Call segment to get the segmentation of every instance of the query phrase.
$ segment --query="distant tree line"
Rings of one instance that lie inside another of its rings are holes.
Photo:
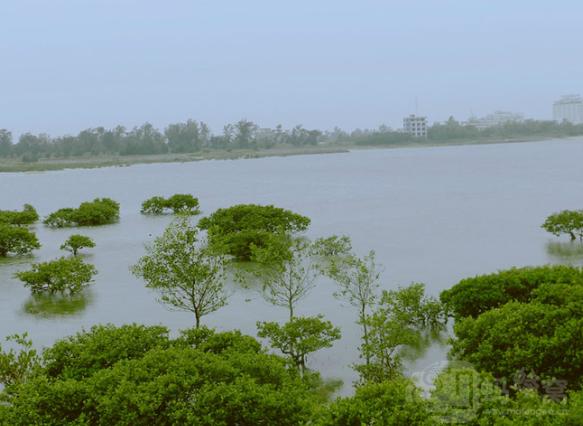
[[[287,131],[280,125],[273,129],[260,129],[258,125],[250,121],[243,120],[224,126],[222,134],[213,135],[206,123],[192,120],[181,123],[170,124],[162,131],[147,123],[129,130],[122,126],[118,126],[112,129],[101,127],[86,129],[75,136],[69,135],[58,137],[51,137],[46,134],[23,133],[15,144],[11,132],[0,128],[0,158],[19,158],[25,161],[36,161],[41,158],[59,158],[106,155],[151,155],[169,153],[192,153],[204,150],[221,149],[249,149],[270,148],[276,145],[286,145],[295,146],[314,145],[321,141],[322,132],[315,130],[308,130],[299,125]]]
[[[420,139],[383,125],[375,129],[357,129],[351,132],[347,132],[337,127],[331,131],[309,130],[300,125],[285,130],[280,124],[274,128],[260,128],[256,123],[244,119],[234,123],[225,125],[220,133],[214,135],[207,124],[201,121],[192,120],[168,125],[164,130],[159,130],[149,123],[130,129],[120,126],[110,129],[99,127],[82,130],[79,134],[54,137],[44,134],[23,133],[16,142],[8,130],[0,129],[0,158],[17,158],[29,163],[42,158],[60,158],[108,155],[151,155],[169,153],[193,153],[212,150],[247,149],[267,149],[279,146],[295,147],[322,144],[352,144],[365,146],[402,144]],[[583,135],[583,126],[564,122],[529,120],[480,129],[473,125],[458,122],[451,116],[446,122],[434,124],[428,128],[427,142],[438,142],[462,140],[501,139],[539,137],[561,137]]]
[[[583,135],[583,125],[576,125],[566,122],[559,123],[552,121],[527,120],[519,122],[508,122],[504,124],[485,128],[479,128],[474,125],[459,122],[451,116],[445,123],[435,123],[428,128],[427,141],[435,143],[460,140],[499,140],[523,138],[546,137],[565,137]],[[341,135],[342,140],[360,145],[383,145],[402,144],[408,142],[421,140],[408,134],[382,126],[375,130],[356,130],[349,134],[347,133]]]

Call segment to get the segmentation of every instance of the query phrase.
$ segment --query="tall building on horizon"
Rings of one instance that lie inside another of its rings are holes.
[[[403,119],[403,131],[406,133],[415,137],[427,138],[427,117],[419,116],[412,114]]]
[[[572,94],[563,96],[553,104],[553,119],[558,122],[566,121],[572,124],[583,124],[583,98],[579,95]]]

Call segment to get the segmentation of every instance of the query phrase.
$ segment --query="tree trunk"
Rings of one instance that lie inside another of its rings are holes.
[[[200,323],[201,317],[199,313],[197,312],[195,312],[195,326],[197,329],[200,328]]]
[[[362,324],[363,330],[363,340],[366,347],[368,344],[368,327],[366,323],[367,318],[366,317],[366,306],[362,305],[361,308],[360,319]],[[368,352],[368,350],[364,351],[366,365],[368,366],[370,363],[370,356]]]

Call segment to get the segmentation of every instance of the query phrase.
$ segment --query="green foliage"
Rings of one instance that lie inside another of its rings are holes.
[[[261,345],[257,340],[250,336],[244,335],[238,330],[216,333],[213,329],[203,326],[198,328],[192,328],[180,331],[180,335],[175,341],[176,344],[183,345],[205,352],[220,354],[229,352],[260,353],[264,351]]]
[[[363,344],[368,345],[368,322],[370,310],[376,302],[378,295],[379,282],[381,273],[376,264],[375,257],[375,252],[371,251],[368,255],[361,259],[353,255],[341,257],[334,257],[324,269],[324,273],[337,283],[339,289],[335,294],[336,297],[345,300],[358,309],[358,323],[362,328],[362,338]],[[366,359],[366,364],[370,363],[368,352],[364,354]]]
[[[342,426],[377,425],[395,426],[408,425],[428,425],[429,412],[427,403],[421,396],[419,391],[410,380],[403,378],[395,378],[395,379],[378,383],[371,383],[357,387],[355,395],[347,398],[340,398],[335,401],[316,423],[318,425]]]
[[[558,236],[565,234],[570,236],[571,240],[575,240],[578,236],[579,240],[583,240],[583,210],[565,210],[551,215],[549,215],[541,227],[553,235]]]
[[[536,292],[540,295],[529,303],[509,302],[501,307],[485,312],[476,318],[468,317],[455,322],[454,329],[456,338],[452,343],[452,355],[458,358],[472,363],[475,367],[511,382],[516,381],[521,372],[531,373],[543,380],[555,379],[567,381],[569,387],[576,388],[582,384],[583,370],[583,341],[580,334],[583,329],[583,286],[553,285],[544,284]]]
[[[305,297],[314,286],[315,280],[320,273],[319,269],[312,256],[313,251],[310,243],[304,240],[282,237],[272,239],[268,245],[261,247],[252,247],[253,255],[252,259],[263,267],[255,271],[262,284],[263,296],[268,302],[288,309],[290,321],[293,319],[297,303]]]
[[[383,292],[377,308],[365,321],[368,328],[368,337],[361,347],[361,357],[365,359],[367,363],[354,366],[360,375],[363,382],[380,382],[400,376],[401,372],[403,351],[410,347],[417,347],[423,343],[423,339],[427,334],[440,332],[444,327],[446,322],[441,305],[436,299],[424,295],[424,284],[412,284],[408,287]]]
[[[62,250],[70,251],[74,256],[77,256],[79,250],[85,248],[91,248],[95,247],[95,243],[90,237],[78,234],[74,234],[69,237],[60,247],[61,251]]]
[[[22,311],[29,315],[39,318],[55,318],[73,315],[83,312],[92,302],[92,294],[89,292],[83,292],[73,295],[68,295],[45,293],[32,293],[22,306]]]
[[[165,135],[168,141],[168,147],[171,152],[183,153],[199,151],[204,145],[208,144],[210,136],[210,131],[207,125],[203,122],[198,122],[195,120],[187,120],[187,123],[180,123],[170,124],[165,130]]]
[[[76,226],[77,224],[76,220],[77,218],[76,216],[77,210],[73,208],[63,208],[51,213],[44,219],[43,223],[48,226],[55,228],[61,228],[65,227]]]
[[[233,256],[239,260],[246,261],[251,259],[252,247],[263,247],[267,245],[274,234],[290,235],[307,230],[310,223],[310,219],[290,211],[270,205],[265,206],[250,204],[242,204],[218,210],[208,217],[201,219],[198,226],[208,232],[209,243],[226,254]]]
[[[25,287],[30,288],[33,293],[38,293],[42,292],[67,294],[71,295],[79,292],[89,285],[97,271],[93,265],[84,263],[81,259],[76,257],[68,258],[63,257],[52,261],[33,264],[31,270],[18,272],[14,276],[24,282]]]
[[[182,424],[245,425],[268,424],[294,425],[305,424],[312,418],[316,407],[313,390],[310,383],[302,380],[295,370],[287,368],[285,359],[257,350],[257,344],[249,344],[250,338],[237,333],[219,334],[207,329],[196,330],[185,334],[196,335],[197,346],[187,345],[185,339],[170,340],[164,327],[143,327],[134,325],[122,327],[101,326],[58,343],[44,352],[41,365],[32,376],[1,394],[6,405],[0,405],[0,420],[11,425],[47,424],[150,425]]]
[[[166,327],[158,326],[147,326],[134,324],[117,327],[110,324],[105,325],[95,325],[89,330],[80,332],[73,336],[57,341],[43,353],[44,373],[49,377],[55,378],[80,380],[91,376],[101,370],[109,368],[119,361],[140,358],[149,351],[155,348],[165,348],[169,346],[169,332]]]
[[[191,195],[189,194],[174,194],[166,200],[167,202],[167,208],[171,209],[175,214],[190,214],[194,215],[200,213],[199,206],[199,200]]]
[[[553,265],[536,267],[514,268],[491,274],[483,275],[464,279],[448,290],[442,292],[440,296],[442,302],[456,319],[469,316],[475,317],[482,313],[513,300],[527,302],[531,299],[533,290],[544,284],[583,284],[583,270],[571,266]]]
[[[56,228],[79,226],[96,226],[114,223],[119,220],[119,203],[109,198],[97,198],[90,202],[82,202],[78,208],[63,208],[56,211],[47,216],[43,223],[48,226]]]
[[[13,349],[4,352],[0,344],[0,384],[7,386],[16,385],[25,382],[28,378],[33,376],[40,365],[40,358],[37,352],[32,346],[32,342],[28,337],[28,333],[21,335],[15,334],[6,338],[7,341],[12,341],[22,348],[18,352]]]
[[[39,217],[37,212],[34,207],[29,204],[25,204],[22,211],[0,210],[0,224],[5,223],[3,224],[18,225],[20,226],[25,225],[29,225],[33,224],[38,221]]]
[[[313,317],[301,317],[293,318],[288,322],[283,325],[273,322],[257,322],[258,336],[269,340],[271,346],[279,350],[290,358],[295,367],[303,373],[306,371],[306,359],[308,354],[315,352],[321,349],[331,347],[334,341],[340,339],[341,335],[339,328],[333,326],[332,322],[323,320],[323,315]]]
[[[564,392],[541,395],[533,389],[520,389],[512,397],[505,395],[506,391],[497,386],[489,374],[479,372],[472,368],[466,366],[449,368],[440,373],[435,380],[435,388],[431,393],[429,404],[431,415],[429,424],[456,423],[479,426],[497,425],[502,426],[537,426],[542,425],[563,426],[580,424],[583,414],[583,392],[570,392],[567,399],[562,399],[568,394]]]
[[[142,204],[141,213],[146,214],[159,215],[164,213],[166,210],[170,210],[175,214],[181,214],[196,215],[200,213],[199,206],[199,200],[190,194],[176,194],[166,199],[166,198],[159,196],[155,196],[145,200]]]
[[[347,236],[338,236],[334,235],[326,238],[320,238],[314,241],[313,249],[315,254],[327,258],[335,258],[349,255],[352,249],[351,239]]]
[[[158,215],[163,214],[164,210],[166,207],[166,198],[159,196],[155,196],[143,201],[141,209],[141,213],[146,214]]]
[[[133,273],[146,281],[147,287],[156,290],[160,295],[160,300],[171,307],[180,310],[192,312],[195,316],[196,326],[200,326],[201,317],[208,314],[224,306],[227,302],[227,296],[224,289],[225,277],[225,263],[223,257],[214,253],[209,250],[205,241],[199,238],[198,229],[190,224],[188,217],[179,217],[167,228],[162,236],[157,238],[151,246],[147,247],[147,252],[132,269]]]
[[[35,234],[26,228],[17,226],[0,223],[0,257],[4,257],[9,254],[24,255],[31,253],[32,250],[40,248],[40,244]]]

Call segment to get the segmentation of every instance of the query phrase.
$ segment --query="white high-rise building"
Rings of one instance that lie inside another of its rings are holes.
[[[409,134],[415,137],[427,137],[427,118],[411,114],[411,115],[403,119],[403,128],[404,132]]]
[[[583,124],[583,100],[581,96],[577,95],[566,95],[554,103],[553,108],[553,117],[555,121],[560,122],[567,121],[573,124]]]

